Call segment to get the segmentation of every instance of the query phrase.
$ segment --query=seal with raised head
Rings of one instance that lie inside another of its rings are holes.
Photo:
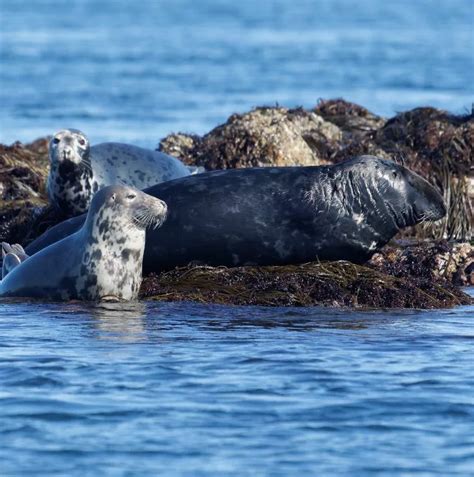
[[[426,180],[399,164],[371,156],[360,156],[344,162],[329,166],[240,169],[210,172],[163,183],[146,190],[146,192],[165,201],[169,209],[168,219],[161,229],[148,232],[144,260],[144,272],[157,272],[193,262],[224,266],[297,264],[317,260],[347,260],[359,263],[366,261],[401,229],[424,221],[441,219],[446,212],[442,197]],[[27,251],[34,252],[80,228],[84,219],[79,217],[52,228],[31,244]]]
[[[109,142],[91,146],[85,134],[75,129],[65,129],[55,134],[51,140],[49,146],[50,171],[47,182],[47,189],[50,202],[66,215],[71,217],[86,212],[90,204],[93,194],[105,186],[118,184],[131,186],[141,190],[162,182],[190,175],[204,170],[200,168],[186,166],[178,159],[160,152],[150,150],[127,144]]]
[[[142,264],[145,241],[145,228],[149,226],[160,226],[165,219],[168,208],[164,202],[135,189],[124,186],[109,186],[102,189],[95,195],[83,226],[75,233],[29,257],[21,257],[21,250],[16,247],[2,247],[7,252],[4,261],[17,266],[9,268],[5,277],[0,283],[0,297],[28,297],[55,300],[93,300],[112,299],[131,300],[137,297],[142,278]],[[17,259],[8,259],[15,255]]]

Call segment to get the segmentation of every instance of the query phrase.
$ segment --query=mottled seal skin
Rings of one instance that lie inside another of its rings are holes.
[[[94,193],[106,186],[119,184],[134,187],[141,190],[156,184],[173,179],[187,176],[201,170],[190,169],[177,159],[159,152],[145,149],[132,145],[117,143],[102,143],[91,147],[85,134],[75,129],[66,129],[56,133],[50,142],[49,147],[50,171],[47,182],[47,189],[50,202],[68,216],[72,217],[87,211]]]
[[[0,283],[0,297],[27,297],[54,300],[85,300],[89,301],[110,299],[131,300],[137,297],[142,278],[142,265],[145,240],[145,228],[150,225],[159,226],[165,220],[167,209],[166,204],[160,200],[126,186],[108,186],[99,191],[94,197],[84,225],[75,233],[29,257],[12,269]]]
[[[168,219],[162,228],[148,233],[145,250],[144,272],[157,272],[186,264],[192,261],[225,266],[295,264],[317,260],[348,260],[361,264],[385,244],[401,229],[424,221],[441,219],[446,212],[442,197],[427,181],[399,164],[371,156],[362,156],[331,166],[241,169],[210,172],[157,185],[145,191],[165,201],[169,209]],[[81,225],[83,219],[77,218],[52,228],[26,250],[33,252],[71,233]]]

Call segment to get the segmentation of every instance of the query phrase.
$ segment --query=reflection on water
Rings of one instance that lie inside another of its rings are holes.
[[[0,309],[0,443],[5,455],[2,464],[7,474],[35,474],[42,468],[61,475],[86,475],[92,467],[97,475],[116,469],[131,475],[344,475],[437,473],[465,476],[473,458],[468,442],[472,436],[474,375],[472,357],[474,306],[450,310],[369,312],[315,308],[280,308],[207,306],[188,303],[137,302],[94,304],[4,304]]]
[[[102,339],[107,339],[120,340],[132,342],[138,342],[146,339],[145,326],[144,322],[146,315],[146,304],[142,302],[119,303],[100,303],[88,308],[88,311],[94,319],[93,323],[99,332],[98,337]]]

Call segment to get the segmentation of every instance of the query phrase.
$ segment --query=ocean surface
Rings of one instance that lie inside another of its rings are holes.
[[[397,311],[359,312],[314,308],[276,308],[205,306],[187,303],[161,304],[145,302],[125,305],[31,304],[0,304],[0,475],[91,476],[103,475],[230,476],[468,476],[474,471],[474,306],[440,311]],[[234,113],[259,105],[314,106],[320,98],[343,97],[384,115],[428,104],[458,113],[470,110],[474,97],[474,3],[470,0],[399,0],[395,2],[361,0],[225,1],[0,0],[0,143],[26,142],[68,126],[84,130],[94,143],[106,140],[128,141],[152,148],[165,134],[178,131],[205,133]]]
[[[474,468],[474,344],[473,307],[439,311],[352,312],[317,308],[224,307],[189,304],[136,303],[127,305],[3,305],[0,312],[0,423],[1,475],[56,475],[79,476],[116,475],[220,476],[433,476],[469,476]]]
[[[474,98],[474,2],[470,0],[399,0],[392,2],[372,0],[148,0],[0,0],[0,142],[28,141],[66,127],[79,128],[88,134],[93,143],[106,140],[129,141],[152,148],[167,133],[182,131],[202,134],[224,121],[234,112],[243,112],[258,105],[314,106],[320,98],[342,97],[359,103],[379,114],[386,115],[419,106],[430,105],[459,113],[470,111]]]

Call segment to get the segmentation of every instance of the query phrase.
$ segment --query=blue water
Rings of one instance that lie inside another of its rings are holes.
[[[392,476],[471,475],[474,467],[474,306],[442,311],[356,312],[326,309],[280,309],[142,303],[119,306],[0,304],[0,475],[61,475],[280,476],[387,475]],[[402,0],[395,2],[361,0],[225,1],[0,0],[0,142],[29,141],[64,127],[82,128],[94,142],[116,139],[153,147],[166,133],[180,131],[204,133],[234,113],[262,104],[312,107],[320,97],[345,97],[384,115],[426,104],[458,112],[470,109],[474,96],[474,3],[470,0]]]
[[[225,121],[230,114],[263,104],[313,107],[319,98],[344,97],[385,115],[422,105],[430,105],[458,112],[470,111],[474,96],[474,2],[470,0],[399,0],[392,2],[373,0],[240,0],[236,1],[214,0],[30,0],[1,0],[0,77],[0,142],[28,141],[66,127],[83,129],[95,143],[104,140],[130,141],[152,147],[166,134],[179,131],[203,133]]]
[[[474,344],[473,307],[445,311],[353,312],[318,309],[289,309],[141,303],[106,307],[79,305],[5,305],[0,312],[0,383],[2,475],[140,475],[220,476],[375,475],[469,475],[474,467]]]

